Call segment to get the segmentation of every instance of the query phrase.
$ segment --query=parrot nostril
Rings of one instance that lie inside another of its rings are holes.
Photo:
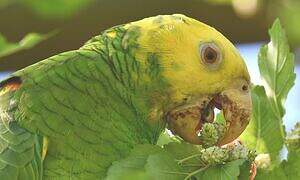
[[[243,85],[242,88],[243,91],[248,91],[248,85]]]

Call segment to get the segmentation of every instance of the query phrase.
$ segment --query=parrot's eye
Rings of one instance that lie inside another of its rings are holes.
[[[213,43],[205,43],[200,45],[200,51],[201,59],[205,65],[211,65],[215,67],[217,65],[221,62],[221,53],[218,47]]]

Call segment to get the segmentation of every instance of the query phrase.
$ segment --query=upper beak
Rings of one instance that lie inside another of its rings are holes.
[[[219,145],[223,145],[233,141],[234,140],[244,131],[249,122],[252,110],[252,103],[251,96],[250,87],[249,83],[244,80],[240,79],[239,79],[232,83],[230,87],[222,92],[220,97],[222,98],[222,110],[224,117],[226,121],[226,125],[228,128],[224,136],[220,139],[218,143]]]
[[[213,108],[217,108],[221,110],[224,116],[226,124],[226,131],[224,135],[220,138],[217,144],[222,145],[226,144],[236,139],[245,129],[249,122],[252,110],[252,106],[249,82],[243,79],[235,79],[226,89],[221,92],[217,94],[208,96],[204,96],[193,103],[186,104],[173,110],[169,112],[168,119],[168,127],[174,134],[178,135],[186,141],[195,144],[202,144],[198,134],[203,126],[203,124],[209,122],[213,122],[214,114]]]

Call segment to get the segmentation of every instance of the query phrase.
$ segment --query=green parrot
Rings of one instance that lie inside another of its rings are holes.
[[[126,24],[113,27],[94,37],[77,50],[67,52],[56,55],[13,73],[0,83],[0,180],[53,179],[105,179],[107,171],[114,161],[126,157],[132,148],[139,144],[156,144],[159,136],[166,127],[185,141],[195,144],[202,144],[201,140],[198,136],[203,124],[214,120],[214,108],[222,109],[226,122],[227,130],[222,138],[218,141],[218,145],[229,143],[238,137],[248,124],[251,111],[251,100],[249,91],[250,79],[245,63],[234,46],[223,35],[213,28],[189,17],[176,14],[152,17]]]

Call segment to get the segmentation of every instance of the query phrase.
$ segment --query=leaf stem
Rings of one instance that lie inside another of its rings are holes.
[[[202,155],[203,154],[196,154],[192,155],[180,160],[178,160],[178,164],[182,164],[184,162],[188,160]]]
[[[184,178],[184,180],[188,180],[190,178],[194,175],[208,168],[210,166],[208,165],[204,167],[197,170],[193,172],[189,173],[189,175]]]
[[[185,164],[180,166],[187,167],[200,167],[204,165],[205,164]]]
[[[189,173],[179,172],[173,171],[175,172],[171,171],[161,171],[161,172],[169,174],[173,174],[184,175],[189,175]]]

